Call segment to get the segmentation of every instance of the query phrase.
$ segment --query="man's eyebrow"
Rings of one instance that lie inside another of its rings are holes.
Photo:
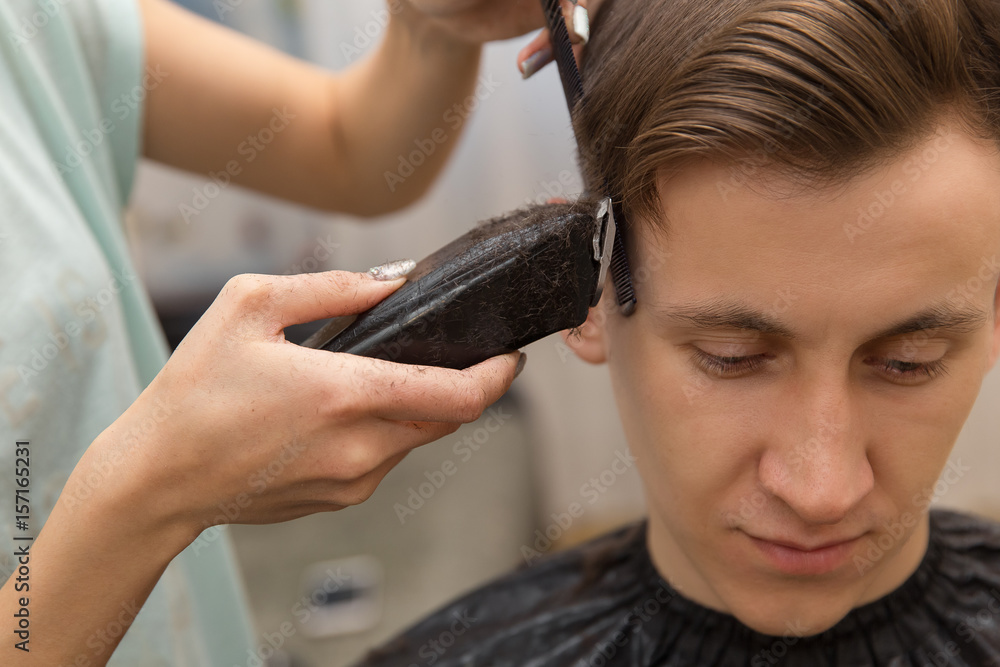
[[[740,304],[720,301],[710,301],[705,303],[674,306],[657,314],[657,317],[702,329],[731,329],[753,331],[763,334],[794,338],[793,332],[771,316]]]
[[[749,331],[792,339],[797,338],[792,330],[765,312],[755,310],[742,304],[720,301],[710,301],[705,303],[678,305],[655,314],[657,318],[703,329],[731,329]],[[991,320],[987,312],[971,307],[962,307],[947,302],[933,306],[891,326],[871,337],[870,341],[924,331],[940,330],[958,334],[973,333]]]
[[[924,331],[933,331],[940,330],[958,334],[967,334],[977,331],[991,320],[989,313],[972,307],[960,306],[950,303],[943,303],[927,309],[878,333],[873,339],[887,338]]]

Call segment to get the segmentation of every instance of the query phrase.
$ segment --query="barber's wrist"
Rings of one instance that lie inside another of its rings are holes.
[[[170,448],[157,440],[157,430],[147,423],[156,420],[158,413],[149,411],[143,413],[144,423],[136,423],[132,419],[134,407],[98,436],[85,453],[69,478],[59,499],[59,506],[70,517],[98,527],[123,540],[148,540],[151,550],[176,555],[194,541],[203,528],[186,504],[180,482],[185,480],[170,479]]]

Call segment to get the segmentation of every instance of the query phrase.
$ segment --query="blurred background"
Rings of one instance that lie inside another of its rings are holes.
[[[317,515],[274,526],[232,526],[231,534],[237,547],[257,629],[258,657],[269,665],[344,666],[453,597],[525,562],[534,553],[560,549],[644,514],[636,470],[623,464],[627,450],[605,370],[583,364],[554,336],[527,347],[528,366],[509,394],[478,422],[411,454],[388,476],[368,503],[336,513]],[[465,104],[473,115],[450,165],[425,200],[400,213],[369,221],[318,213],[231,187],[205,190],[210,182],[146,162],[141,168],[127,219],[134,252],[171,342],[176,344],[234,274],[249,272],[282,274],[332,269],[361,271],[395,258],[422,258],[484,219],[527,204],[581,193],[566,105],[554,66],[522,82],[514,57],[531,36],[487,47],[477,96]],[[357,61],[382,38],[384,0],[181,0],[180,4],[297,56],[337,71]],[[1000,468],[1000,374],[993,372],[952,457],[974,468],[940,494],[940,504],[1000,517],[994,472]],[[208,193],[207,204],[186,222],[180,211]],[[584,506],[582,517],[567,516],[573,502]]]

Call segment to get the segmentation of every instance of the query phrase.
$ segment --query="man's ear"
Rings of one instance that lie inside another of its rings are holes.
[[[602,311],[603,300],[598,306],[590,309],[587,320],[579,327],[572,330],[560,332],[567,346],[572,349],[579,358],[589,363],[596,364],[601,364],[605,362],[607,357],[606,353],[604,324],[606,320],[606,316]]]

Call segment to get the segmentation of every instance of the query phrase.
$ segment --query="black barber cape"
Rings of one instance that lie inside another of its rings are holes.
[[[878,600],[853,610],[835,626],[819,635],[800,637],[792,627],[785,637],[767,636],[750,629],[731,616],[708,609],[682,597],[657,574],[646,549],[646,522],[626,527],[572,550],[532,563],[444,607],[359,663],[359,667],[526,667],[559,666],[590,667],[701,666],[800,667],[885,665],[891,667],[1000,667],[1000,524],[955,512],[932,511],[928,552],[916,571],[898,589]]]

